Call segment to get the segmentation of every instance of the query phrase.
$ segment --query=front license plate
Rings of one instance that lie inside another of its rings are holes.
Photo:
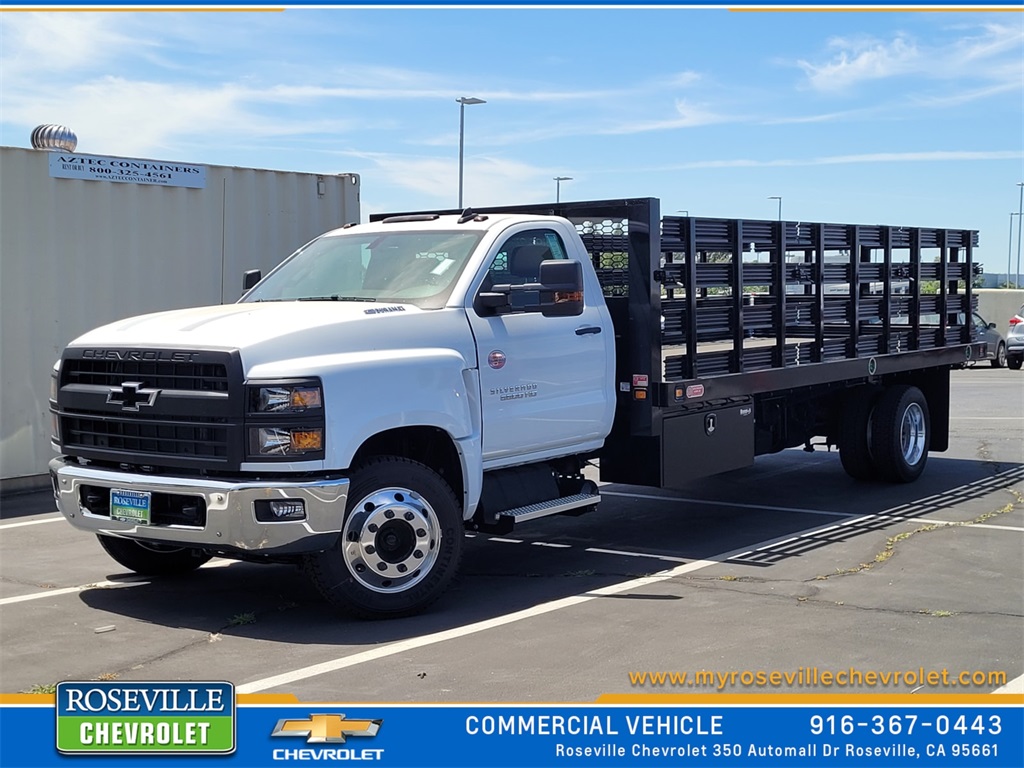
[[[110,493],[110,516],[112,520],[134,523],[138,525],[149,525],[151,512],[151,493],[131,490],[112,489]]]

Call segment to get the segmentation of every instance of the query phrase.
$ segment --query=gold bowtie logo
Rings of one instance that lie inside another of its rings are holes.
[[[371,737],[376,735],[383,719],[347,719],[344,715],[332,714],[313,714],[307,719],[283,719],[279,720],[271,736],[305,736],[307,743],[344,743],[349,736]]]

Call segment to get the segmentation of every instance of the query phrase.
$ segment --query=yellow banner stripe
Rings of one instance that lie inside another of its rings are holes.
[[[911,704],[915,705],[934,704],[940,705],[979,704],[1002,706],[1009,704],[1024,704],[1024,694],[1009,693],[1002,694],[787,694],[603,694],[595,700],[601,704],[678,704],[713,705],[737,704],[746,705],[772,704],[779,705],[823,704],[846,705],[870,704],[901,705]]]

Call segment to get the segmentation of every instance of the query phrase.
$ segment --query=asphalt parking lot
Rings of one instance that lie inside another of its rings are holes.
[[[152,582],[124,572],[92,539],[62,522],[47,492],[6,498],[0,510],[0,692],[35,691],[61,680],[230,680],[243,692],[289,692],[306,701],[399,702],[586,702],[608,693],[785,692],[989,692],[1000,687],[997,677],[972,687],[924,686],[917,680],[887,686],[810,684],[760,687],[735,684],[697,687],[638,684],[630,672],[720,672],[813,670],[999,672],[1018,690],[1024,670],[1024,379],[1020,372],[979,367],[953,373],[951,449],[931,456],[923,478],[908,487],[857,483],[845,476],[836,453],[792,451],[760,459],[754,467],[704,480],[677,493],[608,484],[597,512],[578,518],[557,517],[528,524],[506,537],[471,536],[459,581],[429,613],[408,619],[362,623],[331,612],[296,568],[215,560],[187,577]]]

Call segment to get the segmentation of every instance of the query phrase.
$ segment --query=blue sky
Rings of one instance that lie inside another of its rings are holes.
[[[322,173],[361,173],[363,219],[371,212],[456,206],[458,186],[458,96],[483,97],[488,103],[466,108],[465,201],[473,206],[554,200],[556,175],[573,177],[560,185],[563,200],[648,196],[661,197],[663,213],[775,219],[778,194],[785,219],[973,228],[982,230],[980,257],[989,272],[1006,271],[1011,211],[1018,210],[1019,181],[1024,181],[1024,13],[747,12],[718,9],[417,9],[293,8],[275,13],[0,13],[0,145],[28,146],[32,126],[53,121],[75,129],[81,152]]]

